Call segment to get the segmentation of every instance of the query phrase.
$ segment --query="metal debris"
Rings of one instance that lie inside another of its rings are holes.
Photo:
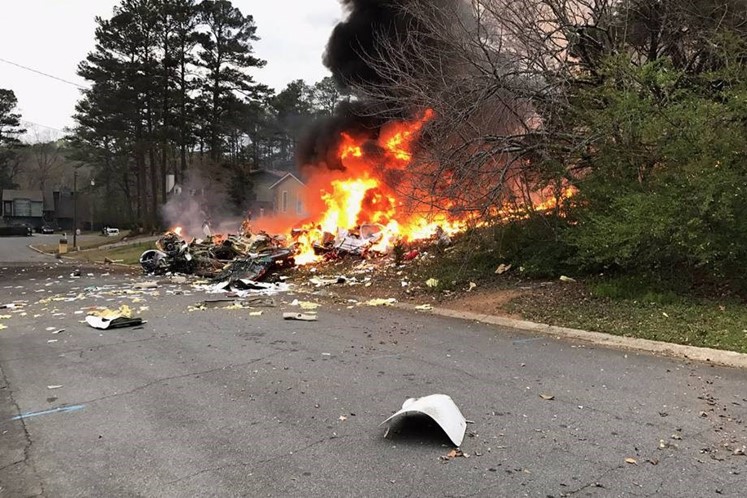
[[[309,321],[317,321],[317,316],[313,314],[287,312],[283,314],[283,319],[286,320]]]

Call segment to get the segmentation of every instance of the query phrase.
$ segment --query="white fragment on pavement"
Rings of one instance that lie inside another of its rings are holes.
[[[388,423],[397,417],[415,414],[423,414],[429,417],[437,423],[444,431],[449,438],[457,447],[461,445],[466,431],[466,420],[452,399],[452,398],[444,394],[435,394],[419,398],[408,398],[403,404],[401,409],[386,419],[381,425]]]
[[[49,385],[48,384],[47,389],[53,390],[54,389],[58,389],[64,387],[61,385]]]
[[[309,321],[317,321],[317,315],[289,312],[285,312],[287,313],[283,313],[283,319],[286,320]]]

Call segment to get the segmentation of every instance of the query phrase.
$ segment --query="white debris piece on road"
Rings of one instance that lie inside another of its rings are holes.
[[[283,313],[283,318],[286,320],[310,321],[316,321],[318,316],[311,314],[297,313],[291,312]]]
[[[246,279],[241,279],[232,283],[228,281],[221,282],[216,284],[198,285],[194,285],[195,289],[203,291],[209,294],[214,294],[232,292],[238,297],[256,296],[260,295],[269,296],[290,291],[290,285],[282,282],[274,283],[267,283],[254,281]]]
[[[461,445],[466,431],[466,420],[450,396],[443,394],[435,394],[419,398],[410,398],[405,401],[400,410],[385,420],[381,425],[385,424],[400,416],[416,414],[423,414],[434,420],[444,431],[449,438],[457,447]]]
[[[133,289],[137,290],[154,289],[158,288],[159,286],[158,282],[152,281],[148,281],[144,282],[140,282],[133,285]]]

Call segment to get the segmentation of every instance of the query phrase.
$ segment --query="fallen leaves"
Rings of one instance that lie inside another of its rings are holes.
[[[434,278],[431,278],[426,281],[426,286],[430,288],[433,288],[438,287],[438,286],[440,282],[439,280]]]

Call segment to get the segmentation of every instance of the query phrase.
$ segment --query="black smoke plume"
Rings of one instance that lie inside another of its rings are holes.
[[[385,40],[388,47],[399,46],[409,30],[419,30],[419,21],[410,15],[404,7],[414,0],[340,0],[349,15],[333,29],[324,57],[324,64],[330,69],[337,84],[344,89],[381,83],[381,78],[369,61],[378,55],[381,42]],[[323,166],[332,169],[343,169],[336,154],[341,132],[349,132],[358,136],[369,136],[373,142],[378,136],[379,130],[387,119],[407,117],[379,108],[380,104],[358,99],[339,105],[334,115],[313,124],[301,139],[297,152],[297,161],[300,167]],[[455,4],[462,0],[433,0],[438,3]]]

